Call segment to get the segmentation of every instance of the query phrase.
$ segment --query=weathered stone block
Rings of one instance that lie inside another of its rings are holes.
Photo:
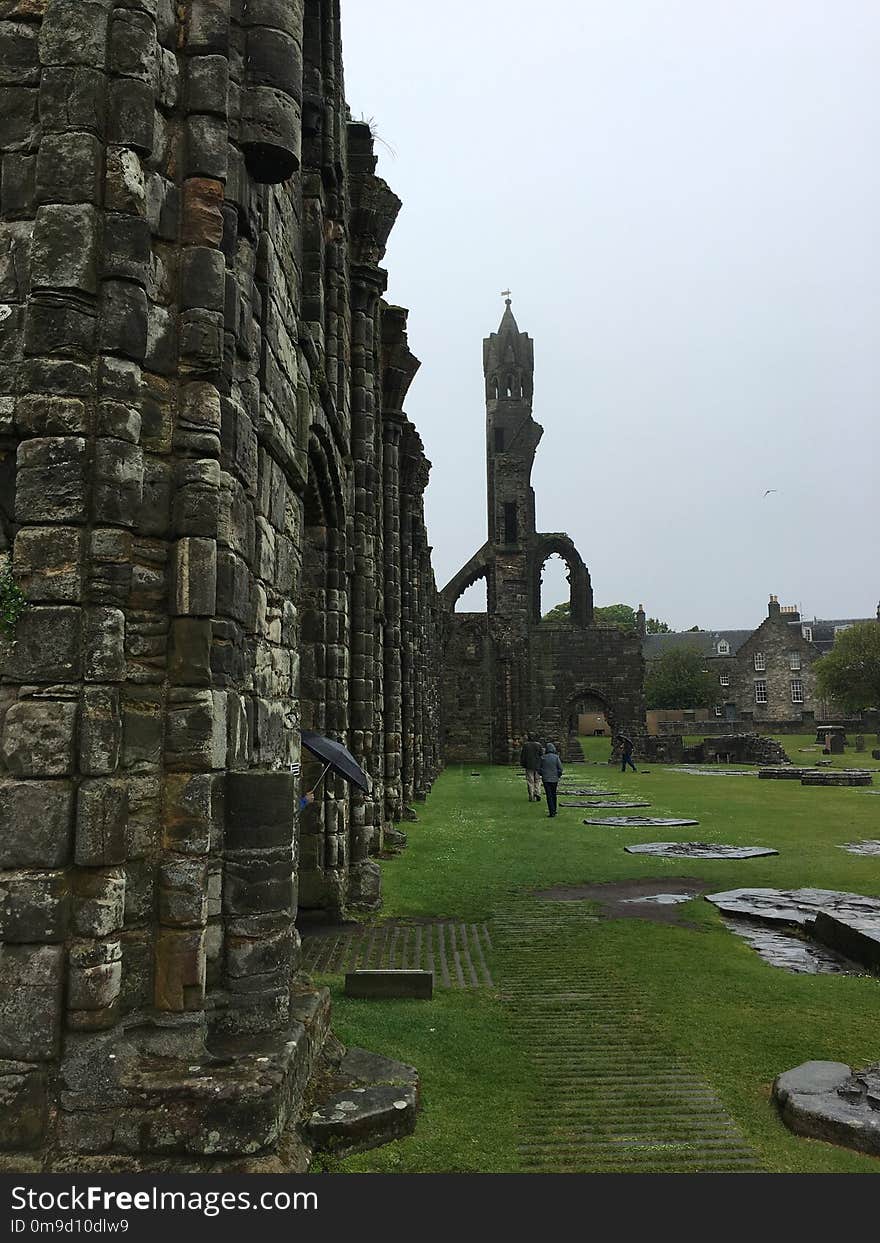
[[[241,143],[250,174],[258,183],[275,184],[288,180],[300,166],[301,150],[301,111],[298,102],[279,90],[266,86],[251,86],[244,91],[242,97]]]
[[[203,178],[188,178],[183,185],[181,240],[184,244],[210,246],[219,246],[223,233],[223,220],[221,209],[224,199],[224,189],[221,181]]]
[[[101,255],[103,277],[130,281],[146,287],[151,257],[150,225],[143,217],[119,213],[106,213],[104,225],[104,240]]]
[[[180,689],[170,691],[167,710],[165,743],[166,763],[169,768],[179,771],[203,771],[213,768],[214,752],[213,740],[214,728],[214,701],[212,693],[208,690],[201,691]]]
[[[155,953],[155,987],[154,1002],[158,1009],[176,1012],[201,1010],[204,1003],[205,977],[205,930],[184,930],[160,928],[157,937]]]
[[[37,37],[38,31],[33,27],[21,22],[0,21],[0,85],[34,86],[39,84],[40,70]]]
[[[81,303],[74,295],[61,295],[48,291],[42,291],[33,295],[28,304],[24,327],[24,349],[27,354],[36,355],[48,354],[81,356],[89,354],[93,350],[96,327],[96,315],[93,305]],[[2,325],[0,325],[0,354],[2,354]]]
[[[86,515],[86,444],[84,439],[72,436],[40,438],[24,441],[17,447],[16,520],[23,523],[64,522],[83,522]]]
[[[130,148],[146,158],[153,152],[155,133],[155,100],[153,88],[148,84],[129,78],[110,79],[108,95],[108,135],[111,142],[120,146]]]
[[[168,671],[170,680],[178,685],[205,686],[211,685],[211,644],[212,638],[211,621],[206,618],[187,618],[174,618],[171,627],[171,647]]]
[[[213,795],[215,778],[205,773],[168,773],[165,782],[164,826],[163,844],[166,848],[185,854],[205,855],[210,847],[213,810]]]
[[[227,860],[224,878],[223,909],[227,914],[242,915],[276,912],[293,913],[293,875],[292,856],[288,853],[275,853],[249,857],[245,854]]]
[[[192,56],[187,63],[187,105],[190,112],[226,117],[229,82],[229,62],[226,56],[219,55],[212,56]]]
[[[100,338],[101,348],[110,353],[120,354],[137,362],[143,362],[147,343],[148,305],[145,290],[126,281],[109,280],[102,283]]]
[[[226,817],[225,846],[228,851],[243,851],[279,847],[292,849],[296,836],[296,811],[298,799],[297,778],[290,773],[276,772],[229,772],[226,778]]]
[[[95,426],[98,437],[108,437],[124,441],[130,444],[137,444],[140,437],[141,419],[139,412],[120,401],[107,400],[99,402]]]
[[[7,943],[39,944],[63,941],[67,931],[70,909],[70,903],[65,874],[59,871],[0,871],[0,942]]]
[[[0,1150],[29,1150],[39,1147],[44,1135],[48,1106],[45,1073],[23,1062],[7,1062],[0,1062]]]
[[[4,663],[4,673],[10,679],[21,682],[63,682],[76,680],[81,674],[81,631],[82,613],[79,608],[67,606],[39,606],[29,608],[16,630],[16,639],[10,656]]]
[[[76,900],[73,906],[71,921],[73,931],[79,937],[97,939],[108,938],[122,929],[124,918],[126,880],[123,870],[110,870],[84,869],[76,874],[75,881]]]
[[[86,204],[49,204],[39,208],[35,221],[31,251],[31,277],[34,288],[71,291],[93,295],[97,292],[98,214],[93,206]]]
[[[213,115],[191,114],[186,118],[186,161],[185,170],[187,177],[226,180],[228,169],[227,147],[228,141],[227,126],[225,120]]]
[[[290,925],[261,936],[247,937],[231,932],[226,939],[226,971],[229,982],[249,980],[265,988],[284,984],[289,980],[293,970],[296,945],[294,930]]]
[[[68,602],[80,601],[82,590],[82,561],[83,535],[81,527],[26,527],[19,530],[15,539],[13,555],[13,570],[19,584],[29,600],[35,602],[63,601]]]
[[[188,14],[189,20],[186,28],[184,48],[186,55],[227,54],[229,46],[229,28],[230,8],[228,0],[191,0]]]
[[[62,134],[46,134],[41,142],[36,164],[36,197],[39,204],[96,204],[100,203],[103,174],[102,148],[97,137],[90,132],[66,132]]]
[[[79,746],[80,750],[79,766],[82,773],[89,776],[105,776],[115,772],[119,762],[122,736],[122,723],[119,702],[119,693],[116,689],[101,687],[87,687],[83,693]]]
[[[77,710],[76,704],[68,701],[22,700],[11,705],[4,717],[0,753],[9,773],[19,777],[54,777],[71,775],[74,763],[74,740]]]
[[[84,676],[87,681],[98,682],[116,682],[124,679],[126,671],[125,646],[125,617],[120,609],[105,607],[87,609],[84,630]]]
[[[70,781],[2,780],[0,784],[0,868],[60,868],[69,861],[73,813],[73,789]]]
[[[78,791],[75,848],[75,862],[81,867],[105,867],[123,863],[125,859],[125,830],[128,810],[127,791],[123,782],[106,779],[89,779],[82,782]]]
[[[30,1062],[54,1059],[59,1053],[63,976],[63,950],[62,946],[0,945],[0,1057],[26,1060]]]
[[[163,735],[161,699],[156,692],[147,688],[127,687],[123,704],[123,745],[122,764],[125,769],[136,771],[148,771],[157,767],[161,764]]]
[[[32,218],[35,210],[36,180],[36,156],[17,153],[8,153],[3,158],[0,173],[0,210],[7,221]]]
[[[164,927],[200,927],[207,922],[207,864],[204,860],[190,859],[164,861],[160,871],[159,894],[159,919]]]
[[[111,22],[109,52],[109,67],[113,73],[125,78],[132,78],[147,84],[155,91],[158,81],[158,53],[155,24],[149,14],[116,7]]]
[[[107,1010],[114,1006],[120,994],[122,975],[122,945],[118,940],[93,944],[71,946],[69,954],[69,964],[67,1002],[69,1010]]]
[[[143,488],[143,453],[138,446],[116,438],[102,437],[96,441],[94,453],[94,485],[93,496],[94,516],[97,522],[133,525],[142,500]]]
[[[174,588],[172,610],[175,615],[212,616],[216,610],[217,568],[217,550],[215,541],[201,538],[185,538],[177,541],[175,548],[174,575]]]
[[[81,65],[93,68],[103,68],[106,60],[107,35],[111,4],[108,0],[55,0],[47,9],[39,35],[40,58],[43,65]]]
[[[14,86],[6,87],[0,86],[0,150],[11,151],[34,148],[38,140],[38,91],[34,88]]]
[[[105,104],[106,78],[104,73],[90,67],[65,66],[45,68],[42,75],[39,104],[40,123],[44,133],[65,133],[70,130],[91,132],[102,138],[105,131],[106,109]]]
[[[180,294],[182,309],[202,308],[219,312],[223,310],[225,294],[225,260],[222,251],[206,247],[190,247],[183,252],[181,263]],[[218,416],[217,422],[219,428],[219,397],[217,398]]]
[[[223,313],[194,309],[181,313],[179,327],[179,341],[181,368],[188,373],[206,373],[218,371],[222,365],[223,353]]]
[[[122,212],[140,216],[146,216],[147,201],[143,169],[137,154],[125,147],[109,147],[106,152],[105,195],[105,205],[108,210]]]

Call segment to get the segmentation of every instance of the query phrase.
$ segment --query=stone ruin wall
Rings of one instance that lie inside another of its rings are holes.
[[[381,257],[400,204],[376,171],[369,127],[349,121],[344,101],[337,0],[0,0],[0,546],[30,604],[0,660],[0,1147],[56,1168],[67,1160],[146,1164],[254,1159],[277,1150],[326,1028],[326,1000],[298,982],[297,887],[300,903],[338,915],[352,902],[377,903],[381,832],[427,791],[439,767],[437,605],[422,503],[430,463],[402,405],[418,364],[407,347],[405,311],[385,304]],[[299,724],[343,738],[372,774],[366,798],[335,781],[297,823],[294,801],[317,771],[299,747]],[[206,1076],[188,1064],[224,1054],[223,1070]],[[234,1043],[247,1036],[264,1042],[259,1064]],[[303,786],[288,770],[303,759]]]

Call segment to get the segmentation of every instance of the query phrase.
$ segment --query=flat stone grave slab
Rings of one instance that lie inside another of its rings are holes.
[[[648,807],[652,804],[646,801],[600,800],[592,800],[569,802],[559,802],[559,807],[578,808],[616,808],[620,809],[629,808],[641,808]]]
[[[743,888],[706,895],[706,900],[714,904],[723,914],[753,918],[772,925],[785,925],[803,928],[822,911],[853,918],[874,917],[880,921],[880,899],[867,897],[857,894],[806,887],[794,890],[783,890],[772,888]]]
[[[865,841],[855,842],[840,846],[838,848],[853,854],[865,856],[880,856],[880,841],[876,840],[863,840]]]
[[[691,775],[706,776],[729,777],[753,777],[757,775],[755,771],[751,770],[720,768],[722,767],[705,768],[687,767],[671,767],[669,771]]]
[[[812,786],[851,787],[872,785],[874,776],[870,772],[862,773],[856,773],[836,771],[826,771],[821,773],[811,773],[804,775],[801,779],[801,786]]]
[[[836,1143],[876,1156],[880,1155],[880,1062],[872,1064],[860,1071],[853,1071],[848,1064],[826,1061],[809,1061],[778,1076],[773,1085],[773,1096],[780,1110],[783,1121],[795,1133]]]
[[[583,796],[601,798],[620,796],[621,791],[611,791],[603,789],[597,789],[575,788],[560,788],[558,792],[560,797],[577,796]]]
[[[625,846],[626,852],[636,854],[648,854],[663,857],[682,857],[700,859],[742,859],[756,857],[777,855],[779,851],[765,847],[743,847],[714,843],[688,842],[656,842]]]
[[[873,973],[880,973],[880,914],[854,916],[847,913],[821,910],[810,928],[810,933],[816,940],[859,963]]]
[[[600,904],[602,918],[618,918],[641,919],[663,924],[687,925],[689,921],[683,917],[680,907],[706,891],[708,883],[692,877],[659,878],[567,886],[559,886],[537,892],[535,896],[549,901],[564,902],[590,901]]]
[[[585,819],[584,824],[628,827],[681,826],[695,826],[700,822],[694,819],[678,818],[665,818],[641,816],[611,816],[609,817],[597,817]]]
[[[766,780],[801,780],[804,776],[817,772],[814,768],[797,767],[789,765],[787,766],[777,766],[761,768],[758,772],[759,779]]]
[[[728,916],[721,919],[725,927],[746,941],[767,964],[798,974],[842,974],[857,975],[863,972],[857,964],[831,948],[803,939],[792,930],[780,927],[772,927],[755,920]]]

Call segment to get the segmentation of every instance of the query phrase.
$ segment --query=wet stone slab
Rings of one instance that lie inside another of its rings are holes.
[[[700,822],[694,819],[676,818],[662,818],[642,816],[612,816],[585,819],[583,823],[591,825],[603,825],[629,827],[664,827],[695,826]]]
[[[559,793],[560,797],[578,796],[599,798],[603,798],[619,796],[622,792],[602,789],[568,788],[560,788]]]
[[[664,906],[681,904],[692,900],[694,895],[690,893],[658,893],[637,897],[621,899],[623,905],[635,905],[654,904]]]
[[[803,927],[821,912],[825,912],[855,919],[872,917],[880,921],[880,899],[867,897],[857,894],[806,887],[794,890],[783,890],[772,888],[743,888],[706,895],[706,899],[715,905],[725,915],[744,916],[773,924]]]
[[[780,1110],[783,1121],[795,1133],[836,1143],[880,1157],[880,1061],[856,1072],[847,1064],[827,1061],[809,1061],[778,1076],[773,1085],[773,1096]]]
[[[864,841],[855,842],[837,847],[855,855],[868,856],[880,856],[880,840],[862,840]]]
[[[723,777],[753,777],[757,775],[753,770],[749,770],[717,768],[673,767],[669,771],[689,775]]]
[[[645,801],[602,800],[584,800],[586,801],[560,802],[558,806],[572,808],[640,808],[649,807],[650,803]]]
[[[862,968],[833,949],[802,939],[790,931],[779,928],[773,928],[756,921],[727,916],[722,919],[724,926],[743,939],[769,964],[797,974],[863,974]]]
[[[743,859],[755,857],[777,855],[779,851],[766,847],[743,847],[714,843],[688,842],[656,842],[634,845],[625,847],[626,852],[636,854],[646,854],[664,857],[680,857],[700,859]]]

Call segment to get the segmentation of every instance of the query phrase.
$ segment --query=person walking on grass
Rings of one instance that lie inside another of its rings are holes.
[[[557,815],[557,789],[559,781],[563,773],[563,767],[558,753],[554,744],[549,741],[540,762],[540,771],[547,800],[548,814],[551,818]]]
[[[628,765],[631,767],[633,772],[638,772],[632,758],[634,747],[633,741],[628,735],[620,734],[617,739],[621,746],[622,761],[621,772],[625,773]]]
[[[540,768],[543,749],[541,745],[531,734],[527,734],[520,753],[520,763],[525,770],[529,801],[540,801]]]

